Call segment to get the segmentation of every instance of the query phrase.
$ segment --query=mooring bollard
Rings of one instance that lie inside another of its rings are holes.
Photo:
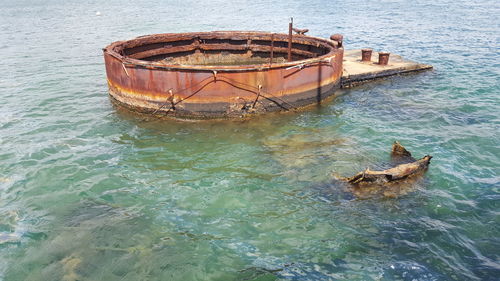
[[[336,41],[338,44],[339,49],[341,46],[342,48],[343,36],[344,35],[338,34],[334,34],[330,36],[330,38],[332,41]]]
[[[362,58],[361,61],[366,62],[370,62],[371,60],[372,53],[372,49],[363,49],[361,50],[362,54]]]
[[[378,64],[381,65],[387,65],[389,60],[390,53],[386,52],[379,52],[379,59]]]

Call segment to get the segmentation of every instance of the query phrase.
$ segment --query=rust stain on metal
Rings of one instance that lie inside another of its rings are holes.
[[[342,71],[343,48],[339,47],[339,42],[303,35],[294,35],[291,42],[289,35],[260,32],[216,31],[217,32],[177,33],[158,34],[139,37],[131,40],[115,42],[103,49],[110,95],[115,102],[134,110],[147,113],[160,114],[184,118],[216,118],[237,117],[249,114],[272,111],[287,110],[314,103],[332,94],[333,90],[339,87]]]

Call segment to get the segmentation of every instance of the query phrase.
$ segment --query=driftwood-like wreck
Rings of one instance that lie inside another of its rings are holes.
[[[401,164],[389,169],[379,171],[367,169],[351,177],[341,179],[352,185],[369,184],[383,184],[400,181],[420,174],[426,171],[431,160],[433,156],[427,155],[417,161],[412,157],[411,153],[404,148],[397,140],[393,145],[391,154],[393,161]]]

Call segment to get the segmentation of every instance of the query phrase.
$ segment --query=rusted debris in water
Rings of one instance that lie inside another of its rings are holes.
[[[346,88],[377,79],[394,75],[431,69],[433,66],[421,64],[406,60],[397,55],[381,52],[374,52],[379,59],[378,63],[372,60],[372,49],[346,51],[344,56],[343,38],[342,34],[332,34],[329,40],[305,35],[310,30],[293,27],[293,17],[289,23],[288,34],[241,31],[224,31],[157,34],[142,36],[130,40],[115,42],[103,49],[109,93],[113,102],[131,110],[156,116],[165,116],[194,119],[245,117],[256,114],[275,111],[291,111],[308,105],[319,104],[326,98],[335,94],[335,90],[341,87]]]
[[[412,163],[402,164],[390,169],[379,171],[373,171],[369,169],[359,173],[350,178],[346,178],[346,181],[351,184],[370,183],[384,183],[401,180],[411,176],[416,175],[425,170],[428,166],[432,157],[428,155]]]
[[[400,164],[392,168],[380,171],[369,170],[369,168],[351,177],[345,178],[340,178],[344,181],[352,185],[366,185],[381,184],[383,185],[388,183],[401,181],[417,175],[421,175],[428,167],[428,166],[433,156],[427,155],[417,161],[410,155],[412,154],[398,142],[395,142],[392,147],[392,151],[391,155],[395,160],[402,161],[409,160],[409,163]]]

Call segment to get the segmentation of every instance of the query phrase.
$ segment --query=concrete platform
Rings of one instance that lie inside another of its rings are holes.
[[[372,56],[372,62],[361,62],[361,50],[347,50],[344,52],[343,73],[341,81],[341,88],[349,88],[364,83],[377,79],[400,74],[429,70],[433,68],[432,65],[422,64],[407,60],[396,54],[390,54],[388,65],[384,66],[378,65],[378,52],[373,51]]]

